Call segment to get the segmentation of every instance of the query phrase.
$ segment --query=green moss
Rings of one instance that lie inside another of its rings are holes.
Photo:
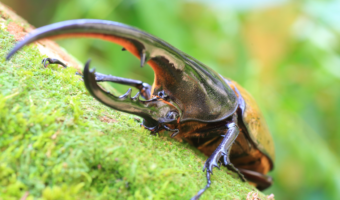
[[[29,191],[27,199],[175,199],[189,199],[206,184],[205,174],[201,170],[206,157],[187,144],[177,142],[166,136],[152,136],[135,121],[133,116],[111,110],[94,100],[88,93],[79,77],[74,75],[76,70],[72,68],[64,69],[60,67],[51,65],[44,69],[40,63],[43,58],[35,47],[30,46],[25,48],[17,54],[8,62],[1,58],[0,67],[0,199],[18,199]],[[202,199],[245,199],[248,192],[255,190],[252,186],[239,180],[236,174],[229,172],[225,169],[219,170],[215,169],[212,178],[212,187],[204,194]],[[15,42],[12,36],[2,29],[0,35],[1,52],[0,57],[3,59]]]

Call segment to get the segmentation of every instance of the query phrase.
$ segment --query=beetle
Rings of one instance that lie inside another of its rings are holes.
[[[221,76],[199,61],[158,38],[136,28],[116,22],[102,20],[84,19],[78,19],[61,22],[45,26],[35,30],[16,45],[7,56],[7,60],[25,45],[44,38],[65,37],[73,36],[98,38],[119,44],[125,50],[130,52],[138,58],[142,67],[147,63],[151,66],[155,74],[154,82],[152,86],[141,81],[97,73],[94,69],[90,69],[90,61],[86,63],[83,72],[83,77],[86,88],[93,97],[110,108],[139,116],[143,119],[142,126],[154,134],[165,130],[171,132],[171,137],[179,138],[191,144],[208,157],[202,169],[206,172],[207,185],[191,199],[198,199],[211,184],[210,176],[213,172],[214,167],[220,168],[220,164],[237,173],[242,180],[252,182],[260,190],[268,188],[272,183],[272,178],[264,174],[273,169],[274,151],[273,140],[262,115],[256,103],[249,93],[234,81]],[[131,88],[123,95],[118,97],[102,89],[97,83],[103,81],[119,83],[137,88],[139,92],[131,98]],[[66,67],[61,61],[51,58],[47,58],[42,61],[45,67],[49,63],[61,64]],[[140,96],[146,99],[141,101]]]

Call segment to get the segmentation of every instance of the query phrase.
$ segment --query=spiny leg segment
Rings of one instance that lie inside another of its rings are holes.
[[[137,88],[140,92],[141,96],[147,100],[150,99],[151,95],[151,87],[150,85],[139,80],[130,79],[126,78],[118,77],[110,75],[107,75],[96,72],[95,74],[97,83],[98,82],[110,82],[117,83],[125,85],[130,86]]]
[[[220,165],[218,164],[219,160],[223,157],[223,164],[229,169],[237,173],[243,181],[247,181],[237,168],[236,169],[230,161],[229,156],[229,155],[232,145],[237,137],[239,133],[239,128],[237,124],[237,114],[235,113],[232,118],[231,122],[228,122],[226,125],[227,131],[222,141],[212,154],[207,160],[204,165],[203,171],[206,171],[207,185],[196,194],[191,200],[196,200],[200,198],[200,197],[210,186],[211,185],[210,174],[213,174],[212,171],[214,167],[220,168]]]

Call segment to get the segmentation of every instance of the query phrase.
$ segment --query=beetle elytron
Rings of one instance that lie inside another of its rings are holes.
[[[143,126],[154,133],[164,130],[172,132],[171,136],[181,138],[194,146],[209,157],[205,163],[203,171],[206,171],[207,185],[191,199],[198,199],[211,184],[210,175],[214,167],[219,167],[220,163],[237,173],[243,181],[247,180],[256,184],[258,189],[265,189],[272,184],[271,177],[264,175],[273,168],[274,152],[273,141],[262,116],[255,102],[249,94],[235,82],[224,78],[194,58],[180,51],[169,44],[149,34],[135,28],[115,22],[100,20],[81,19],[61,22],[39,28],[34,31],[23,40],[17,44],[7,56],[7,60],[17,51],[25,45],[44,38],[50,38],[64,36],[75,36],[92,37],[110,41],[118,44],[141,60],[141,67],[148,63],[155,72],[154,82],[152,86],[140,81],[96,73],[89,69],[89,62],[86,63],[83,73],[85,85],[90,94],[100,102],[113,109],[137,115],[143,118]],[[131,88],[123,96],[117,97],[103,90],[97,83],[101,81],[115,82],[135,87],[140,90],[135,97],[131,97]],[[44,65],[48,62],[61,64],[57,59],[43,59]],[[147,100],[140,100],[138,96],[141,96]]]

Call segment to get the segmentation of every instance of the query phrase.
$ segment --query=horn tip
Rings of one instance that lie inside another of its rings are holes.
[[[89,72],[94,74],[96,70],[94,69],[96,68],[91,69],[90,71],[89,67],[90,69],[90,65],[91,59],[88,59],[86,63],[85,62],[84,71],[83,73],[85,73]]]

